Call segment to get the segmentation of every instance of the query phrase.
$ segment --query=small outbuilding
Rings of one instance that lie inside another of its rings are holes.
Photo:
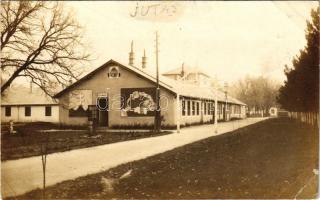
[[[1,122],[11,122],[9,121],[18,122],[45,122],[60,123],[59,116],[59,105],[57,101],[44,93],[40,88],[27,87],[20,85],[13,85],[5,91],[1,98]]]

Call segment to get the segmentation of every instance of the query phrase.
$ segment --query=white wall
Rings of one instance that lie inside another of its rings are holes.
[[[5,106],[1,106],[1,122],[8,122],[11,120],[14,122],[39,122],[37,121],[46,122],[59,123],[59,106],[57,105],[51,105],[51,116],[45,116],[45,105],[39,106],[41,105],[37,105],[35,106],[31,106],[31,116],[25,116],[25,106],[11,106],[11,116],[5,116]]]

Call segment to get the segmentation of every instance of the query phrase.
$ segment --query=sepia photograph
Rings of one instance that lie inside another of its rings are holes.
[[[320,10],[318,1],[49,1],[1,0],[1,9],[1,198],[6,200],[21,199],[319,199],[319,62]]]

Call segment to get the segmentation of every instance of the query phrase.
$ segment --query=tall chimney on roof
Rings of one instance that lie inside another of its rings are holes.
[[[130,66],[134,66],[134,59],[133,44],[133,40],[131,43],[131,52],[129,54],[129,64]]]
[[[146,57],[145,48],[144,50],[144,54],[142,58],[142,68],[145,69],[146,67],[147,58]]]
[[[184,63],[182,63],[181,73],[181,77],[184,77],[185,74]]]

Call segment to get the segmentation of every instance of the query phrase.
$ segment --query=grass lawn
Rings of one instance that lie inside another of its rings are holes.
[[[97,132],[96,136],[89,137],[87,132],[83,130],[69,131],[56,131],[45,133],[38,132],[38,130],[43,130],[53,128],[58,128],[51,124],[45,123],[31,123],[23,126],[20,126],[17,133],[13,135],[5,134],[1,136],[1,159],[2,161],[41,155],[41,145],[47,143],[47,153],[61,152],[71,150],[112,143],[129,140],[162,135],[171,133],[169,131],[165,131],[160,133],[148,132]],[[46,143],[46,138],[48,142]]]
[[[125,164],[103,172],[63,182],[47,188],[46,193],[46,198],[57,198],[61,199],[78,198],[102,199],[109,198],[187,198],[285,198],[293,199],[302,186],[309,183],[297,198],[315,198],[318,177],[314,176],[313,169],[317,168],[318,158],[318,131],[306,125],[284,118],[277,118],[268,120],[225,134],[210,138],[194,143],[145,159]],[[18,199],[33,199],[42,197],[42,190],[38,189],[18,197]],[[128,178],[118,178],[129,170],[133,170]],[[107,187],[107,180],[114,183],[113,190]]]

